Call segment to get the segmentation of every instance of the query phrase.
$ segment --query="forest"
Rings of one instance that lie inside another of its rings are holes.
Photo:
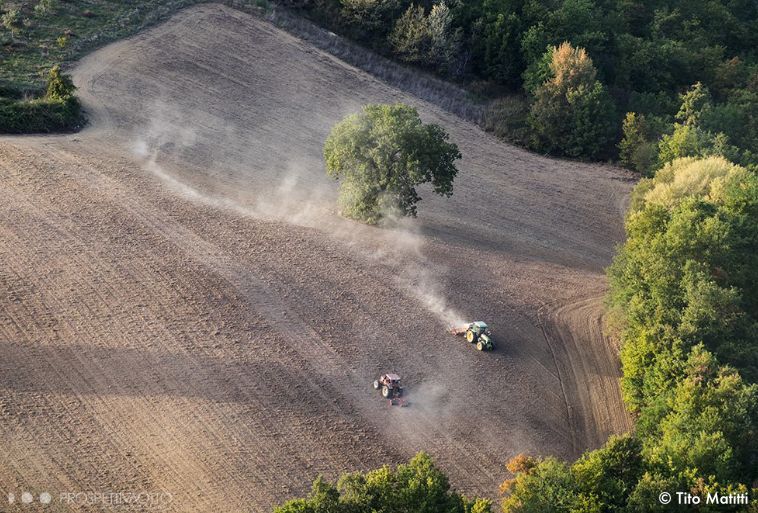
[[[756,166],[758,141],[758,4],[749,0],[651,0],[449,0],[412,3],[405,0],[287,0],[285,4],[324,26],[392,58],[464,85],[473,97],[487,104],[484,125],[501,137],[543,153],[593,160],[619,159],[623,165],[649,175],[660,165],[676,157],[720,155],[747,167]],[[705,107],[696,121],[681,113],[682,96],[688,94]]]

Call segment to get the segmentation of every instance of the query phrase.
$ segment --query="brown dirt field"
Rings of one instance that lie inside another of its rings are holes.
[[[428,450],[462,492],[495,497],[508,458],[520,452],[572,458],[630,426],[619,397],[617,356],[601,332],[603,273],[622,234],[622,213],[632,181],[619,169],[543,158],[500,142],[473,125],[395,89],[259,19],[213,3],[185,10],[163,25],[93,53],[73,71],[93,123],[77,136],[0,138],[0,486],[0,491],[53,494],[46,511],[111,511],[101,503],[63,505],[58,496],[66,492],[166,491],[174,498],[162,509],[141,503],[128,511],[268,511],[272,505],[305,492],[314,477],[402,462],[419,450]],[[332,124],[366,103],[396,101],[416,104],[425,120],[443,124],[464,155],[454,197],[446,200],[423,191],[419,218],[390,229],[369,228],[339,218],[333,210],[337,186],[325,177],[320,148]],[[498,348],[485,355],[445,332],[445,324],[458,317],[492,323]],[[369,384],[383,370],[403,375],[411,403],[409,408],[388,408]]]

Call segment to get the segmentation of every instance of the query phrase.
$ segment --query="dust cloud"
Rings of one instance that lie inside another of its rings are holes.
[[[412,219],[399,218],[388,212],[381,227],[372,227],[342,218],[335,212],[336,184],[326,179],[314,181],[314,174],[323,172],[311,163],[295,162],[288,163],[286,171],[273,179],[264,187],[240,187],[233,191],[225,190],[215,193],[208,191],[207,178],[215,175],[209,172],[203,185],[194,185],[177,170],[181,167],[183,154],[192,152],[194,147],[203,143],[203,133],[191,127],[204,125],[187,114],[179,111],[162,102],[157,102],[150,111],[152,115],[148,124],[132,138],[132,152],[145,170],[152,174],[172,190],[190,200],[215,208],[233,211],[240,215],[270,221],[278,221],[319,230],[340,241],[360,250],[363,256],[381,265],[393,266],[399,270],[396,279],[402,290],[421,304],[445,327],[463,322],[464,316],[452,307],[443,292],[443,284],[440,279],[447,271],[444,267],[431,262],[424,253],[425,240],[418,222]],[[210,162],[207,169],[217,171],[218,163]]]
[[[213,193],[183,177],[180,156],[202,140],[202,135],[185,128],[192,125],[173,113],[168,117],[156,116],[132,143],[132,151],[144,169],[178,194],[190,200],[215,208],[232,211],[239,215],[268,221],[283,222],[316,230],[348,246],[374,265],[387,266],[393,268],[398,289],[408,297],[422,305],[444,329],[462,322],[463,316],[451,305],[443,291],[447,268],[431,261],[424,252],[425,241],[418,220],[397,217],[388,212],[381,227],[373,227],[343,218],[336,211],[336,183],[330,180],[314,183],[313,174],[323,174],[323,169],[300,162],[287,163],[286,171],[265,188],[250,185],[231,192]],[[400,434],[407,443],[423,445],[423,432],[440,428],[456,429],[458,416],[467,406],[460,396],[450,393],[447,386],[458,372],[470,373],[459,361],[451,368],[450,363],[431,359],[427,363],[429,372],[423,381],[414,383],[409,401],[414,407],[393,412],[397,417],[392,437]],[[171,112],[163,106],[155,112]],[[271,176],[260,170],[254,172],[266,175],[266,181]],[[209,169],[206,173],[211,177],[216,170]],[[212,162],[209,166],[223,167]]]

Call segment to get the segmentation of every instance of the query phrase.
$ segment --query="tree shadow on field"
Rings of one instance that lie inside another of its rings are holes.
[[[426,223],[423,228],[424,234],[432,241],[441,243],[445,248],[460,248],[467,251],[479,252],[491,255],[504,255],[515,259],[541,261],[554,265],[565,266],[593,272],[597,271],[598,265],[576,252],[560,251],[556,249],[549,243],[540,244],[522,241],[517,235],[500,234],[492,235],[476,228],[470,229],[434,223]]]
[[[277,409],[308,414],[323,412],[323,399],[310,392],[305,370],[277,361],[236,361],[202,354],[174,353],[133,348],[98,347],[82,345],[65,345],[59,346],[24,344],[2,341],[0,345],[0,388],[26,394],[52,394],[108,396],[197,398],[217,403],[255,404],[260,406],[275,405]]]

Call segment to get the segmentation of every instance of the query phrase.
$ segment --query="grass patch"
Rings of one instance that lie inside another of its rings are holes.
[[[56,64],[66,64],[76,60],[92,50],[115,40],[130,36],[147,27],[165,19],[179,9],[202,2],[194,0],[19,0],[0,2],[0,14],[10,22],[0,25],[0,38],[2,61],[0,68],[0,87],[10,88],[20,91],[33,91],[41,88],[44,82],[45,73]],[[14,11],[18,14],[5,16]]]
[[[0,133],[43,133],[78,130],[84,123],[79,102],[74,98],[51,98],[46,92],[46,76],[53,67],[60,64],[65,66],[92,51],[113,41],[127,37],[168,18],[179,9],[204,2],[197,0],[0,0]],[[226,4],[250,10],[266,10],[269,6],[267,0],[228,0]]]

